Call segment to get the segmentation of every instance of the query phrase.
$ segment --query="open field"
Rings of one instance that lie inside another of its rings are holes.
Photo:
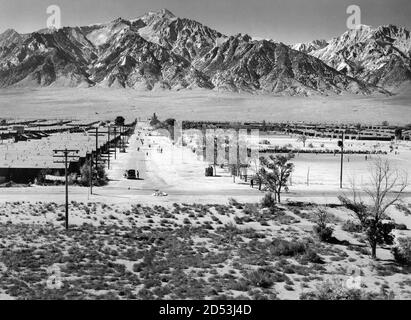
[[[390,97],[344,96],[316,97],[279,97],[242,94],[234,94],[211,91],[192,91],[176,92],[172,91],[144,92],[138,91],[101,88],[63,88],[19,89],[0,89],[0,110],[2,117],[13,118],[37,119],[42,118],[53,119],[111,119],[120,114],[133,119],[137,117],[146,118],[156,112],[164,119],[168,117],[184,120],[275,121],[316,121],[320,120],[326,122],[358,122],[378,124],[385,120],[393,124],[407,124],[411,116],[411,93],[405,89],[400,95]]]
[[[293,162],[295,165],[295,169],[292,175],[292,185],[291,190],[302,188],[308,190],[312,187],[323,188],[329,190],[339,188],[340,170],[340,154],[324,153],[320,153],[326,150],[340,150],[337,146],[338,139],[318,138],[308,138],[305,148],[302,143],[297,141],[298,136],[276,135],[262,135],[259,139],[271,142],[267,147],[285,147],[287,146],[295,152],[296,156]],[[411,168],[409,164],[411,160],[411,141],[390,142],[347,140],[345,143],[345,152],[353,152],[344,156],[344,164],[343,187],[350,188],[353,184],[360,188],[369,185],[369,173],[374,161],[378,158],[389,161],[392,166],[398,171],[400,175],[411,177]],[[359,154],[355,152],[378,152],[383,153],[378,155],[368,154]],[[311,151],[309,153],[298,153],[299,150]],[[393,151],[389,151],[391,146]]]

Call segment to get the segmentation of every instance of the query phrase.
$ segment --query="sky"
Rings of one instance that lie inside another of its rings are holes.
[[[411,29],[411,0],[0,0],[0,33],[11,27],[21,33],[32,32],[46,27],[46,23],[48,16],[46,11],[47,7],[54,4],[61,7],[62,26],[70,26],[87,25],[110,21],[120,17],[128,19],[135,18],[149,11],[156,11],[166,7],[177,16],[196,20],[227,35],[246,33],[256,38],[265,38],[283,42],[289,44],[310,41],[316,39],[330,39],[341,34],[347,30],[346,23],[348,16],[346,12],[348,6],[354,4],[361,8],[361,23],[373,26],[393,24]]]

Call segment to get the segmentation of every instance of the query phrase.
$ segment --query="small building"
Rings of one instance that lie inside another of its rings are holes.
[[[13,127],[12,125],[12,129],[14,132],[15,130],[17,134],[24,134],[25,130],[25,126],[21,125],[14,125]]]

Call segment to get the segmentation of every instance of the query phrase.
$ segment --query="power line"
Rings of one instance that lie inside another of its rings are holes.
[[[68,163],[75,159],[78,160],[79,156],[78,157],[79,150],[75,149],[70,150],[66,149],[58,150],[53,150],[54,153],[53,158],[61,159],[62,158],[65,160],[61,161],[54,161],[54,163],[64,163],[65,167],[65,225],[67,231],[69,227],[69,220],[68,199]]]

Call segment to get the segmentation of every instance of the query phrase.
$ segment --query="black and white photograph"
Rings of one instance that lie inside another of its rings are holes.
[[[0,300],[154,300],[161,303],[154,313],[164,319],[193,318],[200,313],[216,320],[221,316],[256,318],[256,301],[298,300],[297,304],[309,300],[411,300],[411,1],[405,0],[53,0],[0,0]],[[183,303],[202,300],[201,310]]]

